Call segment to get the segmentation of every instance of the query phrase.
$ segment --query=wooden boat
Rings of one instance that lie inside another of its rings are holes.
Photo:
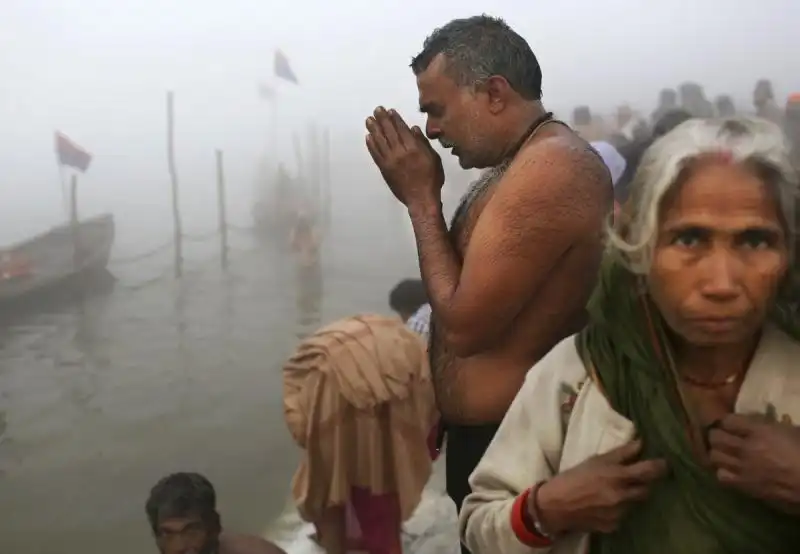
[[[91,274],[105,272],[115,237],[115,227],[113,215],[106,214],[79,221],[74,227],[68,223],[55,227],[49,231],[17,244],[0,249],[0,304],[27,298],[65,286]]]

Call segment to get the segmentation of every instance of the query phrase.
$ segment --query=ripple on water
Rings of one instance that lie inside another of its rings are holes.
[[[0,552],[55,554],[66,552],[136,554],[154,549],[142,510],[148,488],[166,473],[178,470],[203,471],[217,486],[221,510],[228,526],[244,531],[261,532],[265,523],[281,514],[298,455],[283,423],[281,364],[299,337],[326,321],[361,311],[386,312],[388,290],[398,279],[415,274],[415,261],[410,247],[400,256],[393,241],[374,232],[365,248],[338,246],[314,275],[299,279],[291,262],[264,251],[234,254],[228,275],[223,275],[213,263],[191,269],[179,284],[168,278],[141,288],[137,285],[168,268],[168,256],[156,266],[118,272],[114,288],[86,295],[82,302],[71,300],[0,324],[0,497],[6,509],[0,521]],[[364,232],[347,236],[353,242]]]

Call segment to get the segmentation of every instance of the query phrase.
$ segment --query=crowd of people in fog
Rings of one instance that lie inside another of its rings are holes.
[[[366,119],[366,146],[389,189],[408,211],[417,244],[422,292],[398,311],[416,337],[398,329],[391,337],[362,316],[335,324],[355,330],[338,336],[338,346],[308,358],[306,343],[295,354],[320,373],[285,398],[290,425],[300,396],[307,414],[318,412],[332,390],[348,409],[304,427],[297,441],[306,454],[296,480],[305,487],[295,497],[327,554],[364,550],[372,554],[400,553],[399,533],[430,473],[430,461],[445,447],[447,493],[456,505],[462,553],[710,553],[793,552],[800,537],[800,414],[800,377],[792,364],[800,356],[796,244],[800,95],[779,103],[769,80],[758,81],[753,92],[755,114],[740,113],[729,95],[710,101],[696,82],[660,92],[658,109],[647,119],[623,105],[612,122],[603,122],[586,106],[576,108],[570,125],[557,119],[542,104],[542,70],[526,41],[499,19],[481,16],[453,21],[433,32],[411,63],[426,128],[409,127],[397,111],[379,105]],[[484,170],[466,192],[451,221],[444,221],[441,199],[444,174],[433,140],[457,157],[462,168]],[[354,398],[342,388],[357,376],[364,397]],[[382,437],[358,429],[360,418],[372,418]],[[393,342],[394,356],[366,340]],[[323,439],[321,428],[336,428],[337,439]],[[424,360],[407,341],[428,347]],[[295,362],[288,363],[286,378],[292,384]],[[380,446],[370,456],[361,442]],[[320,341],[336,326],[319,331]]]
[[[647,119],[623,105],[612,122],[603,122],[586,106],[575,108],[571,122],[560,121],[542,105],[542,68],[525,40],[499,18],[480,16],[453,20],[432,32],[411,64],[426,128],[409,127],[397,110],[379,105],[366,119],[366,147],[387,186],[407,210],[417,243],[420,279],[402,281],[389,296],[394,316],[360,314],[331,323],[302,339],[284,367],[285,422],[304,455],[291,486],[300,517],[315,525],[315,540],[326,553],[400,554],[403,523],[416,509],[440,452],[444,457],[447,493],[457,509],[461,552],[475,554],[582,553],[789,554],[800,544],[800,379],[800,295],[796,235],[800,138],[800,94],[779,100],[768,80],[754,86],[754,114],[742,114],[728,95],[709,100],[694,82],[661,91],[657,110]],[[163,554],[210,554],[280,552],[261,538],[224,535],[211,484],[195,474],[179,474],[157,484],[146,507]],[[448,223],[442,213],[443,168],[432,141],[454,154],[463,169],[482,169]]]

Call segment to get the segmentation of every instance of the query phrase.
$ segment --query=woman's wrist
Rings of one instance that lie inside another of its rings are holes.
[[[518,540],[525,545],[534,548],[546,548],[552,545],[552,539],[540,529],[534,518],[531,517],[529,505],[530,498],[535,495],[536,486],[525,491],[516,498],[512,506],[511,513],[511,528]]]
[[[553,503],[554,497],[550,494],[552,491],[551,481],[545,481],[540,483],[533,489],[528,499],[529,517],[534,520],[543,533],[550,537],[559,535],[568,531],[568,528],[555,516],[556,512],[553,508]]]
[[[527,501],[527,516],[530,522],[530,525],[534,528],[536,533],[544,537],[552,540],[554,534],[543,524],[538,498],[540,489],[547,484],[546,480],[538,483],[531,488]]]

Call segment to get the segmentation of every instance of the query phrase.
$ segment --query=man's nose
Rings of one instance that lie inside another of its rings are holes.
[[[171,546],[169,550],[169,554],[197,554],[197,550],[194,545],[192,541],[187,537],[181,535],[174,537]]]
[[[426,135],[429,140],[437,140],[442,134],[441,130],[438,126],[433,123],[428,119],[426,123],[425,130]]]
[[[709,255],[704,264],[704,276],[702,292],[708,298],[719,301],[725,301],[736,297],[740,292],[741,261],[726,249],[717,249]]]

